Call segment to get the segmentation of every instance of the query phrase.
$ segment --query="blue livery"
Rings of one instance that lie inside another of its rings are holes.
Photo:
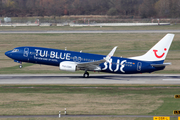
[[[165,66],[171,64],[169,63],[164,63],[167,54],[171,44],[174,37],[174,34],[168,34],[163,38],[145,54],[141,56],[138,56],[129,58],[115,57],[113,56],[115,51],[116,51],[117,46],[112,49],[112,50],[107,56],[103,55],[93,54],[63,50],[54,49],[48,48],[37,47],[27,46],[14,48],[14,49],[6,52],[5,55],[9,57],[15,61],[16,62],[20,63],[20,68],[22,68],[22,62],[26,62],[40,64],[50,65],[54,66],[58,66],[60,70],[70,71],[73,72],[79,70],[84,70],[85,72],[83,76],[84,77],[89,77],[89,73],[86,71],[95,71],[112,73],[123,74],[128,74],[141,73],[148,72],[150,73],[158,70],[162,70],[166,67]]]

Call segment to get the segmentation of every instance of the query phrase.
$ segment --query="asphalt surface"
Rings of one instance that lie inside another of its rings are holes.
[[[0,84],[43,84],[152,84],[163,85],[167,84],[176,85],[180,85],[180,75],[174,75],[168,74],[170,75],[162,74],[135,74],[130,75],[114,74],[90,74],[90,77],[88,78],[84,78],[83,79],[82,74],[48,74],[34,74],[30,75],[0,75]]]
[[[83,33],[180,33],[180,30],[106,30],[102,31],[98,30],[100,31],[88,30],[84,30],[86,31],[0,31],[0,34],[14,34],[12,33],[17,34],[24,34],[22,33],[27,34],[32,34],[47,33],[53,33],[51,34],[58,33],[74,33],[72,34],[78,33],[76,34]]]

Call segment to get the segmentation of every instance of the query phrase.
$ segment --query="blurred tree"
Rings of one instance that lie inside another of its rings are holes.
[[[156,14],[155,7],[154,7],[156,2],[159,0],[143,0],[143,3],[140,5],[139,10],[139,15],[143,18],[153,17],[157,15]]]
[[[7,0],[6,4],[4,5],[8,8],[12,8],[15,7],[15,2],[12,0]]]
[[[4,1],[0,0],[0,15],[9,16],[51,16],[72,15],[106,15],[106,14],[111,15],[115,15],[134,16],[141,16],[142,18],[159,17],[176,17],[174,18],[180,17],[180,0],[8,0]]]
[[[107,15],[117,15],[118,13],[116,8],[110,8],[107,13]]]
[[[3,13],[3,9],[2,0],[0,0],[0,17],[2,17]]]
[[[170,3],[170,17],[176,18],[180,17],[180,1],[178,0],[171,0],[169,1]]]
[[[155,9],[158,17],[170,17],[170,1],[172,0],[160,0],[156,2],[155,5]]]

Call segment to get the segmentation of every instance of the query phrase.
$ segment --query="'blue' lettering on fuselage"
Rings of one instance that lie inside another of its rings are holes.
[[[121,60],[117,59],[116,68],[114,71],[112,68],[112,58],[107,62],[104,62],[104,68],[101,69],[103,70],[107,70],[108,68],[108,64],[109,62],[109,70],[112,72],[116,72],[120,69],[121,72],[124,73],[126,72],[123,70],[125,66],[125,63],[128,61],[125,60],[121,61],[121,64],[120,61]],[[122,65],[121,66],[121,67],[118,66]]]

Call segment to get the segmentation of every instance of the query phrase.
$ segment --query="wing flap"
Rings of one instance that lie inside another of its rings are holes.
[[[101,67],[100,69],[99,64],[104,63],[102,62],[106,62],[106,60],[104,59],[101,60],[92,62],[90,62],[78,63],[77,66],[79,68],[82,70],[86,70],[95,71],[93,70],[97,71],[101,71]]]

